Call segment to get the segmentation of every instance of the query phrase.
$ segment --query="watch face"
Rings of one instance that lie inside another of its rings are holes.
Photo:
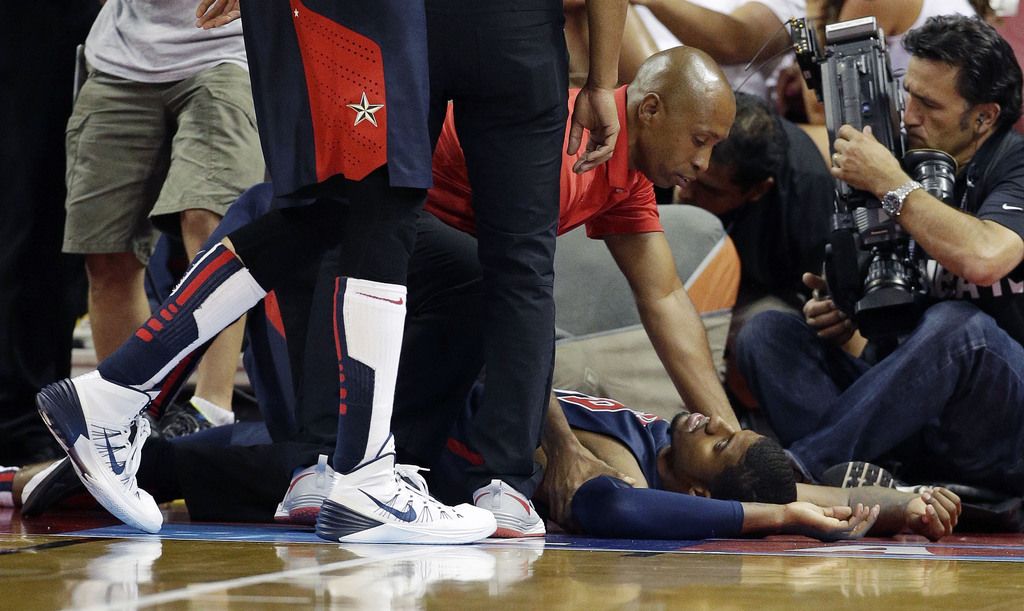
[[[881,206],[884,211],[891,215],[893,215],[894,212],[898,203],[898,199],[894,193],[891,192],[884,195],[881,201]]]

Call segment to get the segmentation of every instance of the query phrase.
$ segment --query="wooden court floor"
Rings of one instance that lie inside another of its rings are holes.
[[[0,610],[95,609],[409,609],[582,609],[589,611],[620,609],[885,609],[1024,609],[1024,535],[954,535],[934,544],[914,536],[826,544],[804,537],[774,537],[758,540],[661,541],[615,541],[551,535],[542,540],[489,541],[471,546],[338,545],[317,539],[310,529],[270,525],[189,523],[181,505],[168,507],[165,527],[158,537],[129,530],[98,510],[64,510],[24,521],[16,510],[0,510]]]

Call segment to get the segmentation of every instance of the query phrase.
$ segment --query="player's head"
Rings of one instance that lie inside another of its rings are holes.
[[[771,190],[785,160],[788,141],[779,119],[762,98],[744,93],[736,93],[736,117],[728,137],[714,147],[709,168],[681,187],[679,194],[684,203],[695,205],[721,216],[759,199]]]
[[[677,47],[654,54],[642,64],[627,91],[627,113],[630,167],[640,171],[657,186],[668,187],[685,183],[707,168],[713,147],[727,136],[735,114],[735,102],[729,83],[718,65],[705,53],[692,47]]]
[[[748,430],[737,430],[718,418],[683,411],[673,419],[670,426],[671,443],[659,458],[659,473],[666,489],[716,498],[749,502],[788,503],[796,499],[796,484],[793,470],[782,449],[774,440]]]
[[[930,17],[924,25],[908,32],[903,42],[911,57],[904,80],[907,96],[904,117],[909,145],[913,148],[935,148],[953,155],[961,165],[971,158],[982,141],[990,134],[1013,125],[1021,117],[1022,97],[1022,72],[1011,47],[992,26],[979,19],[955,15]]]

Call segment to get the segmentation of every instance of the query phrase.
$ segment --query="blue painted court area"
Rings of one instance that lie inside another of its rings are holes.
[[[600,551],[647,555],[662,554],[709,554],[777,556],[839,557],[1024,563],[1024,538],[1019,536],[1005,537],[949,537],[935,544],[918,537],[906,537],[891,539],[869,539],[828,543],[802,537],[770,537],[763,539],[716,539],[701,541],[624,540],[590,538],[567,535],[548,535],[543,541],[534,539],[505,540],[493,538],[478,545],[522,546],[535,548],[543,544],[545,549]],[[61,536],[109,538],[284,543],[333,545],[316,536],[311,527],[239,524],[168,523],[158,535],[149,535],[122,525],[67,532]]]

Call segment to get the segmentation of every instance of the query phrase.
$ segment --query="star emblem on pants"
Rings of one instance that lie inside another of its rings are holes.
[[[367,98],[365,91],[362,94],[360,102],[358,103],[347,104],[346,106],[356,112],[355,120],[353,125],[356,126],[365,121],[370,122],[375,127],[379,126],[374,114],[384,107],[384,104],[369,104]]]

